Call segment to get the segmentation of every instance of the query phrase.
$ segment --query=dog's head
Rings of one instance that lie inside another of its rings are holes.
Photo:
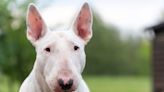
[[[35,6],[34,4],[30,4],[28,8],[27,17],[26,22],[27,20],[27,37],[28,39],[33,45],[36,49],[37,56],[36,58],[35,67],[37,70],[37,72],[40,72],[44,78],[47,84],[51,91],[58,92],[63,92],[63,90],[66,90],[67,92],[71,92],[77,89],[81,79],[81,74],[84,68],[85,64],[85,55],[84,48],[88,41],[91,39],[92,35],[92,16],[91,11],[87,3],[85,3],[82,7],[79,13],[71,27],[69,29],[61,30],[49,30],[46,25],[38,10]]]

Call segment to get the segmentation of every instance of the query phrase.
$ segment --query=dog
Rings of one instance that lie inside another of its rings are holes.
[[[90,92],[88,87],[83,79],[81,74],[84,69],[86,61],[86,57],[84,49],[87,44],[91,38],[92,36],[92,24],[93,18],[91,10],[88,3],[86,1],[81,7],[80,11],[75,18],[73,22],[68,29],[58,30],[52,30],[48,29],[48,28],[40,14],[37,8],[33,3],[29,4],[26,19],[27,29],[26,34],[27,38],[32,44],[35,47],[36,51],[36,58],[32,71],[22,84],[20,88],[19,92]]]

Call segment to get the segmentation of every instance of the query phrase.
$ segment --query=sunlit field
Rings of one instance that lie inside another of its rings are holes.
[[[90,77],[92,76],[88,77],[85,78],[91,90],[91,92],[151,92],[151,79],[147,77],[121,77],[123,76],[117,77],[110,77],[106,76],[100,77]]]
[[[20,92],[18,91],[19,87],[19,84],[18,83],[13,81],[14,80],[9,80],[7,77],[0,75],[0,92]]]
[[[98,76],[100,77],[94,76],[86,76],[85,79],[87,82],[87,83],[91,90],[91,92],[151,92],[151,79],[147,77],[124,77],[120,76],[120,77]],[[0,84],[0,92],[18,92],[18,88],[19,88],[18,84],[14,84],[10,83],[7,82],[7,78],[1,77],[0,80],[1,81]]]

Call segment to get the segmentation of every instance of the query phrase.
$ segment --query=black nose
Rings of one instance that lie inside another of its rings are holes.
[[[68,90],[72,87],[73,83],[73,80],[72,79],[68,80],[65,84],[64,81],[61,79],[59,79],[58,82],[62,90]]]

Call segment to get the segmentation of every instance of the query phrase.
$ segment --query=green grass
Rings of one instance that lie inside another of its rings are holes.
[[[117,77],[107,76],[85,76],[85,79],[91,91],[92,92],[151,92],[151,79],[148,77],[138,77],[122,76]],[[10,85],[12,84],[8,83],[8,79],[5,77],[0,77],[0,92],[11,92],[11,88]],[[19,87],[18,84],[14,83],[12,92],[18,92]]]
[[[0,75],[0,92],[18,92],[19,88],[19,86],[17,82],[15,82],[12,80],[8,81],[10,80],[5,76]]]
[[[89,77],[85,77],[85,81],[86,80],[89,87],[91,91],[92,92],[151,92],[151,79],[147,77],[126,77],[128,76],[124,77],[122,76],[118,77],[114,77],[104,76],[97,77],[87,76]]]

